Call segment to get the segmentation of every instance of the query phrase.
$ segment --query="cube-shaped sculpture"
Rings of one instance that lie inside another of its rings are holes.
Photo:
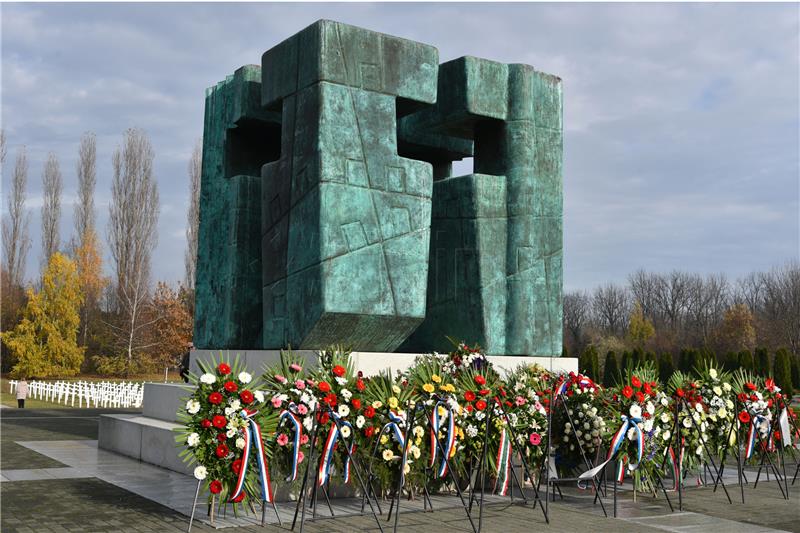
[[[426,162],[400,157],[397,151],[397,99],[410,108],[413,102],[431,103],[435,100],[438,56],[433,47],[329,21],[320,21],[266,52],[263,57],[262,105],[282,111],[281,159],[263,166],[262,201],[264,347],[318,348],[341,341],[360,350],[391,351],[401,344],[425,316],[432,180],[432,166]]]

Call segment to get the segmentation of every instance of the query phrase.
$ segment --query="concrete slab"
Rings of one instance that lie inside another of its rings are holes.
[[[185,385],[175,384],[153,383],[145,383],[144,387],[143,402],[143,416],[171,422],[177,422],[176,412],[184,406],[185,400],[191,393],[192,388]]]

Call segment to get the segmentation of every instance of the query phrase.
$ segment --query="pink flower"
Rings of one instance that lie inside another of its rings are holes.
[[[295,381],[295,387],[299,390],[304,390],[306,385],[305,384],[303,380],[299,380],[299,379]]]
[[[304,459],[304,453],[301,451],[299,451],[298,454],[298,464],[302,462]]]
[[[292,363],[289,368],[293,371],[295,372],[299,372],[302,371],[302,367],[300,365],[296,363]]]
[[[281,406],[282,402],[282,400],[277,396],[276,396],[271,399],[271,402],[274,408],[278,408]]]
[[[537,411],[541,411],[543,406],[542,405],[538,400],[536,403],[535,401],[534,407]]]
[[[297,406],[297,410],[300,415],[304,415],[307,414],[308,410],[308,408],[303,404],[301,404]]]
[[[515,402],[517,406],[521,406],[525,405],[526,401],[526,399],[521,396],[517,396],[515,400]]]
[[[284,446],[288,443],[289,439],[287,435],[285,434],[280,434],[277,438],[277,442],[279,446]]]
[[[537,446],[541,443],[541,436],[537,433],[532,433],[529,438],[529,440],[532,445]]]
[[[303,445],[307,444],[309,440],[309,439],[308,435],[304,434],[300,436],[300,444]]]
[[[276,375],[274,376],[276,380],[283,384],[285,384],[289,381],[284,376],[280,375]]]

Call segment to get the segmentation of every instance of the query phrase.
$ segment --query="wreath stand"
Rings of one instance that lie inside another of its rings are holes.
[[[766,467],[764,463],[765,458],[769,461],[769,465],[773,472],[784,499],[789,499],[788,486],[788,479],[786,475],[786,463],[783,448],[783,432],[778,422],[778,432],[780,433],[781,441],[778,447],[779,459],[779,463],[782,468],[782,474],[771,460],[769,456],[768,444],[774,438],[770,431],[767,442],[762,436],[758,428],[754,428],[758,435],[761,451],[760,450],[761,458],[753,489],[757,488],[762,469]],[[773,421],[778,420],[778,407],[776,404],[775,409],[776,416],[773,417]],[[769,469],[766,469],[768,481]]]
[[[471,511],[464,499],[463,492],[460,487],[460,482],[451,464],[450,458],[445,456],[445,451],[440,440],[436,437],[437,449],[445,463],[451,480],[454,486],[474,532],[478,533],[481,528],[476,528],[471,515]],[[426,421],[430,419],[431,411],[423,403],[419,403],[412,409],[408,403],[406,412],[414,413],[407,420],[404,431],[404,441],[408,442],[410,428],[416,424],[417,418],[421,414]],[[404,477],[399,470],[397,487],[394,493],[388,514],[387,521],[391,519],[393,511],[395,520],[393,530],[396,533],[400,511],[400,503]],[[423,501],[425,511],[429,505],[433,511],[432,503],[425,483]],[[377,441],[370,460],[370,479],[374,478],[372,471],[372,465],[376,456],[380,440]],[[435,401],[444,401],[437,396],[433,396]],[[404,467],[401,462],[400,469]],[[395,500],[397,506],[395,511]]]
[[[208,504],[207,513],[209,517],[209,522],[212,527],[215,526],[215,505],[217,508],[217,513],[219,513],[219,507],[222,507],[223,517],[226,517],[227,503],[223,503],[221,499],[218,506],[216,502],[217,498],[216,495],[212,495],[210,503]],[[198,480],[187,531],[189,533],[192,527],[200,491],[202,484],[202,480]],[[261,513],[261,528],[266,525],[266,502],[262,500]],[[271,503],[277,518],[279,526],[282,526],[282,521],[274,501]],[[256,515],[256,510],[251,500],[248,503],[253,514]]]
[[[316,450],[315,446],[320,425],[315,415],[316,409],[311,413],[314,421],[314,427],[310,441],[309,454],[303,477],[300,493],[297,502],[291,529],[293,531],[296,525],[298,514],[300,514],[300,533],[304,529],[306,510],[308,499],[308,495],[306,490],[309,478],[309,470],[315,462]],[[369,494],[361,474],[361,469],[356,458],[350,451],[350,447],[346,445],[345,437],[341,436],[344,447],[363,494]],[[315,467],[315,473],[313,479],[313,486],[311,498],[312,520],[316,518],[317,489],[319,484],[319,469]],[[341,435],[341,424],[330,406],[327,406],[327,413]],[[373,506],[372,499],[367,496],[367,502],[380,531],[383,533],[383,528]],[[323,486],[323,492],[333,513],[327,493]],[[351,439],[356,438],[352,434]],[[319,460],[323,459],[320,455]]]
[[[579,477],[567,478],[559,478],[550,462],[552,455],[552,412],[560,405],[572,428],[576,428],[569,410],[564,393],[555,394],[554,388],[550,396],[550,405],[548,411],[548,439],[547,452],[542,469],[546,472],[545,510],[548,506],[551,485],[553,489],[552,497],[555,502],[555,492],[558,491],[560,498],[564,499],[558,484],[568,482],[582,482],[586,480]],[[593,504],[599,503],[605,517],[609,517],[602,498],[608,493],[602,489],[598,474],[591,476],[591,483],[595,493]],[[583,463],[587,470],[592,470],[594,466],[587,456],[580,439],[576,437],[577,444]],[[602,468],[603,478],[605,480],[605,468]]]

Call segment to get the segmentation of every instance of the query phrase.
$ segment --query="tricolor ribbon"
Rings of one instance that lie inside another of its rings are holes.
[[[772,448],[771,443],[773,442],[771,436],[771,422],[765,417],[761,415],[753,415],[748,432],[746,443],[745,455],[745,459],[749,459],[753,454],[758,431],[758,426],[762,420],[768,423],[766,434],[768,439],[768,449]]]
[[[410,446],[410,439],[408,443],[400,426],[405,426],[405,420],[396,413],[390,410],[388,413],[389,422],[382,427],[381,434],[382,434],[388,430],[392,431],[396,440],[400,445],[402,452],[400,468],[400,473],[401,479],[400,486],[403,487],[405,482],[405,467],[407,463],[408,455],[408,450]]]
[[[636,432],[637,452],[637,459],[636,463],[631,463],[631,469],[633,470],[637,468],[642,459],[644,448],[644,436],[638,424],[642,422],[642,418],[621,415],[622,424],[613,437],[610,446],[606,461],[595,467],[586,471],[579,476],[579,481],[596,477],[608,463],[612,461],[622,444],[629,428],[633,428]],[[624,475],[624,468],[617,472],[617,477],[620,481]],[[625,461],[624,460],[619,462],[622,466]]]
[[[497,464],[497,478],[495,486],[495,492],[497,492],[502,496],[506,495],[509,487],[512,450],[511,439],[506,429],[507,428],[503,428],[500,437],[500,443],[498,449],[496,464]]]
[[[456,439],[455,422],[455,417],[451,408],[444,401],[439,401],[434,405],[431,413],[430,426],[430,458],[429,467],[434,468],[438,451],[440,445],[439,434],[441,427],[441,419],[439,413],[439,407],[441,406],[446,410],[448,418],[447,423],[447,431],[445,435],[445,443],[442,447],[443,451],[443,456],[438,469],[433,469],[434,477],[444,477],[447,473],[447,468],[448,460],[454,448]]]
[[[298,469],[300,449],[300,443],[303,427],[300,418],[294,411],[296,407],[294,403],[290,403],[287,409],[285,409],[279,414],[278,428],[287,418],[294,432],[292,458],[292,470],[290,475],[286,479],[287,482],[294,481],[298,478]]]
[[[555,396],[559,396],[565,393],[566,390],[568,385],[569,381],[562,376],[559,381],[558,385],[556,387],[554,394]]]
[[[243,437],[245,442],[242,459],[242,465],[239,471],[235,487],[230,499],[232,501],[237,500],[243,492],[249,462],[251,445],[255,447],[258,476],[261,488],[262,500],[270,503],[273,501],[273,497],[264,445],[260,427],[254,418],[258,411],[245,409],[240,413],[247,423],[243,433]]]
[[[682,439],[678,454],[676,455],[673,447],[671,445],[668,451],[670,463],[672,467],[674,484],[673,482],[673,491],[677,491],[682,478],[682,469],[685,449],[684,445],[685,439]]]
[[[322,486],[327,482],[330,476],[332,465],[334,447],[339,437],[340,432],[339,427],[343,426],[349,427],[352,436],[353,430],[352,426],[349,422],[341,420],[336,413],[331,412],[331,416],[333,421],[325,443],[319,467],[318,485]],[[348,448],[348,453],[344,460],[344,483],[350,482],[350,456],[354,453],[355,445],[355,440],[351,438],[351,442]]]

